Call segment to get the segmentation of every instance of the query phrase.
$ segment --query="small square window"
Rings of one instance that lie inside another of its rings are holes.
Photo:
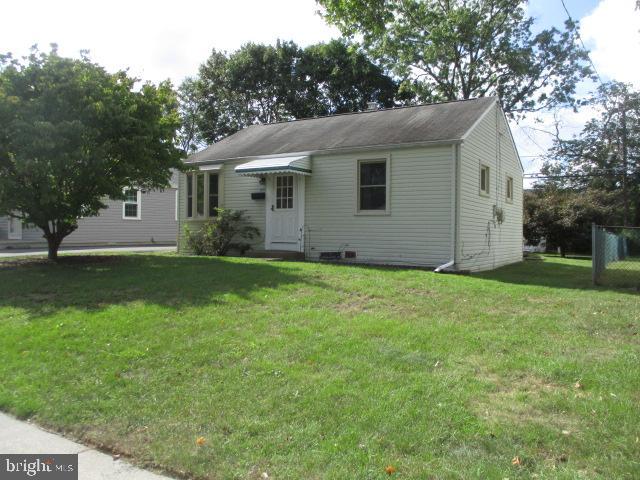
[[[135,203],[126,203],[125,206],[125,217],[130,218],[136,218],[137,216],[137,204]]]
[[[511,177],[507,177],[506,182],[506,198],[509,202],[513,200],[513,178]]]
[[[480,165],[480,193],[484,195],[490,195],[490,168],[485,165]]]

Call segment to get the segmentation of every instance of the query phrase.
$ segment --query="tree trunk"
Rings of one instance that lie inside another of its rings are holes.
[[[62,238],[58,238],[58,235],[51,234],[46,237],[48,244],[48,259],[52,261],[58,261],[58,252],[60,245],[62,241]]]

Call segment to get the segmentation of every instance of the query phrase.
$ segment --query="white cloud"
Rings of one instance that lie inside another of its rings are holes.
[[[612,79],[633,83],[636,87],[640,87],[640,64],[638,60],[640,52],[640,11],[635,9],[635,0],[602,0],[594,10],[580,21],[582,36],[587,45],[591,50],[591,57],[600,75]]]
[[[336,29],[328,26],[316,13],[317,7],[314,0],[236,0],[232,1],[164,0],[112,0],[108,2],[90,2],[75,0],[39,0],[27,2],[8,2],[3,7],[3,24],[0,30],[0,52],[10,51],[19,55],[27,53],[29,47],[37,42],[42,50],[52,43],[58,43],[62,55],[77,55],[81,49],[89,49],[93,60],[112,70],[128,68],[133,75],[157,82],[170,77],[177,84],[185,77],[197,73],[197,68],[208,56],[212,48],[231,51],[248,42],[275,43],[276,39],[293,40],[302,46],[340,36]]]

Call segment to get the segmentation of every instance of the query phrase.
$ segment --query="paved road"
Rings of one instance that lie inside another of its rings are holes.
[[[176,246],[132,246],[128,247],[91,247],[75,248],[71,247],[67,248],[61,248],[59,251],[60,254],[83,254],[99,252],[121,252],[125,253],[134,252],[167,252],[176,250]],[[47,254],[47,250],[35,248],[33,249],[4,249],[0,250],[0,258],[6,258],[28,256],[41,256]]]
[[[0,412],[0,454],[78,454],[78,480],[170,480],[170,477],[159,475],[133,466],[125,461],[97,451],[84,445],[71,441],[59,435],[47,432],[30,423],[21,421]]]

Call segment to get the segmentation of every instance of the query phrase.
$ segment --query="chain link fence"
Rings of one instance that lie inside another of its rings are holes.
[[[592,229],[592,261],[593,281],[594,285],[600,285],[624,288],[634,288],[640,290],[640,227],[602,226],[593,224]]]

